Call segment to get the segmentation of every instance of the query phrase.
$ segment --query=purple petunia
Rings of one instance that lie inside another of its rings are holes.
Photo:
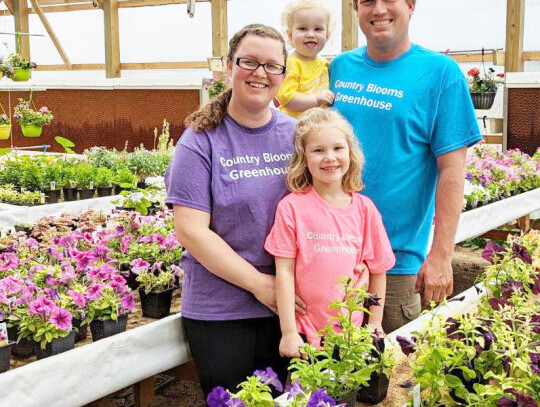
[[[230,407],[246,407],[246,405],[244,402],[237,398],[232,398],[228,401],[227,406]]]
[[[72,299],[75,304],[80,307],[83,308],[86,306],[86,300],[83,294],[76,292],[72,290],[67,290],[67,293]]]
[[[298,395],[302,395],[306,394],[304,389],[301,385],[299,379],[297,379],[292,385],[286,386],[285,391],[289,393],[287,399],[290,399],[295,397]]]
[[[72,314],[68,310],[61,308],[55,308],[52,312],[50,319],[50,322],[60,330],[67,331],[71,330],[72,326]]]
[[[531,362],[531,366],[532,372],[538,375],[540,375],[540,353],[531,353],[529,354]]]
[[[412,336],[411,335],[411,339],[408,339],[402,336],[398,335],[397,334],[396,339],[400,346],[403,353],[407,356],[408,356],[416,351],[416,346],[417,348],[416,341],[416,337]]]
[[[277,373],[274,372],[272,368],[268,367],[267,367],[265,371],[259,370],[255,370],[254,374],[262,383],[267,384],[272,384],[278,391],[282,392],[283,390],[283,386],[281,382],[280,382],[278,378]]]
[[[504,298],[508,298],[512,296],[514,293],[518,293],[523,291],[523,282],[514,280],[510,280],[501,284],[501,292]]]
[[[538,405],[534,399],[531,396],[525,395],[513,389],[505,389],[504,392],[513,394],[515,397],[515,399],[505,396],[500,399],[495,406],[499,407],[538,407]]]
[[[497,244],[492,241],[489,241],[486,246],[483,252],[482,253],[482,257],[486,260],[493,264],[495,263],[495,256],[500,253],[505,253],[506,249],[502,246]]]
[[[36,300],[30,302],[28,312],[33,315],[38,315],[45,318],[49,316],[52,311],[56,306],[54,302],[48,299],[44,295],[40,294]]]
[[[227,407],[229,401],[231,397],[229,393],[222,387],[218,386],[211,391],[208,395],[206,400],[208,407]]]
[[[521,259],[524,263],[528,264],[532,264],[532,260],[531,256],[529,252],[525,247],[520,245],[516,243],[514,243],[512,247],[514,253],[512,257],[513,258],[517,258]]]
[[[88,300],[94,300],[100,297],[101,293],[104,289],[104,285],[102,284],[97,283],[93,285],[92,285],[85,294],[85,298]]]
[[[306,407],[317,407],[336,406],[335,400],[326,393],[326,389],[322,388],[317,390],[312,393]]]
[[[133,298],[133,293],[130,292],[122,297],[121,302],[121,307],[130,312],[132,311],[135,305],[134,296]]]
[[[35,249],[39,248],[39,244],[37,240],[33,238],[28,238],[25,242],[24,246],[29,248],[31,249]]]
[[[461,326],[461,322],[460,322],[455,319],[451,317],[447,319],[446,324],[446,329],[445,327],[446,333],[448,338],[452,339],[461,340],[465,338],[465,335],[461,332],[459,332],[460,326]]]

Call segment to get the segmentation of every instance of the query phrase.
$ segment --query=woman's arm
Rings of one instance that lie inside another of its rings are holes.
[[[369,311],[373,313],[369,318],[369,324],[371,325],[382,334],[383,333],[382,324],[384,309],[386,289],[386,273],[383,273],[377,274],[370,274],[369,279],[369,287],[368,292],[377,296],[381,298],[379,301],[380,306],[371,306]]]
[[[304,345],[304,343],[297,331],[295,313],[295,259],[275,257],[276,267],[276,294],[278,311],[282,336],[279,349],[282,356],[287,357],[300,357],[299,349]]]
[[[210,214],[204,211],[175,205],[174,209],[175,229],[178,241],[208,270],[219,277],[252,293],[265,306],[277,313],[275,289],[275,277],[261,273],[253,266],[236,253],[223,239],[209,228],[210,222]]]

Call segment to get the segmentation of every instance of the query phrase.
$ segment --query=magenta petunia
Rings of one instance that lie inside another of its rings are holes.
[[[31,249],[35,249],[39,248],[39,244],[37,240],[33,238],[28,238],[25,242],[24,246],[29,248]]]
[[[134,296],[133,298],[133,293],[129,293],[125,295],[124,295],[121,300],[121,307],[130,312],[132,311],[135,305]]]
[[[0,254],[0,271],[5,271],[13,269],[19,266],[20,264],[19,258],[17,257],[16,253],[12,252],[8,252]]]
[[[102,284],[96,283],[89,288],[85,294],[85,298],[88,300],[94,300],[100,297],[101,293],[104,289],[104,285]]]
[[[68,310],[61,308],[55,308],[52,312],[50,319],[50,322],[60,330],[67,331],[71,330],[72,326],[72,314]]]
[[[75,304],[80,307],[83,308],[86,306],[86,300],[83,294],[76,292],[72,290],[68,290],[67,292],[68,294],[72,299]]]
[[[147,271],[151,264],[145,261],[141,258],[138,258],[131,261],[132,272],[137,275],[142,271]]]

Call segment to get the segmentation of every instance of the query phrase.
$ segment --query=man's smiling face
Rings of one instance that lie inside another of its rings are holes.
[[[408,48],[410,43],[408,34],[409,22],[414,11],[415,3],[405,0],[357,0],[358,14],[359,25],[367,40],[368,46],[368,52],[371,50],[388,53],[391,50],[399,50],[405,52]]]

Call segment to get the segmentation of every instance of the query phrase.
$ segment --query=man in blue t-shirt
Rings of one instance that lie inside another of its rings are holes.
[[[363,176],[366,187],[364,193],[373,200],[380,212],[397,259],[395,267],[387,273],[387,291],[383,327],[386,333],[392,331],[420,315],[420,294],[423,290],[425,303],[431,300],[438,302],[453,292],[451,260],[454,248],[454,239],[462,203],[466,149],[481,139],[466,81],[457,64],[450,58],[411,43],[408,33],[409,22],[415,8],[415,0],[354,0],[360,27],[367,39],[367,46],[341,54],[333,60],[330,66],[330,89],[335,95],[334,107],[350,121],[365,153],[366,163]],[[433,245],[427,255],[427,245],[435,212]]]

